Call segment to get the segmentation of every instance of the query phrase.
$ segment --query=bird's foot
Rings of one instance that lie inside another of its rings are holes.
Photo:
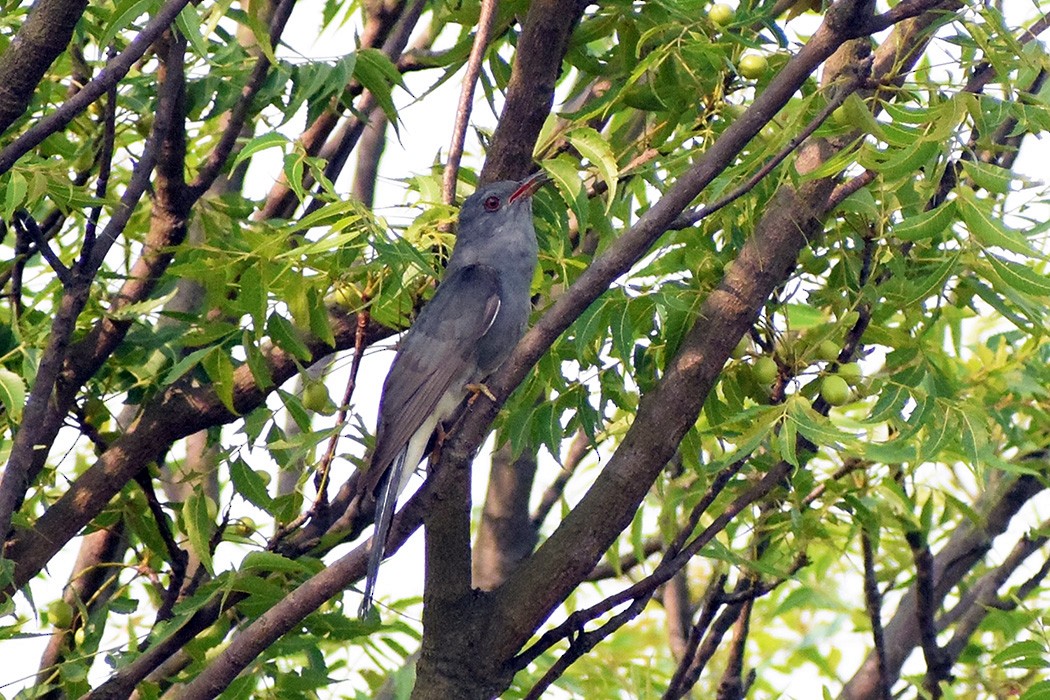
[[[468,383],[465,387],[471,394],[468,400],[468,406],[473,406],[479,396],[483,394],[492,401],[496,403],[496,398],[484,383]]]

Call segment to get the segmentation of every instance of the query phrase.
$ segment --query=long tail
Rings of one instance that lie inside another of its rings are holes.
[[[407,445],[395,459],[384,480],[376,506],[375,527],[370,552],[363,598],[358,613],[360,619],[365,619],[371,609],[378,572],[385,550],[386,543],[395,509],[408,449]]]

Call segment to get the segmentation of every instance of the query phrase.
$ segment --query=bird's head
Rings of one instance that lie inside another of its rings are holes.
[[[500,181],[482,186],[464,201],[460,211],[456,245],[469,241],[496,240],[503,238],[509,243],[520,237],[534,237],[532,222],[532,196],[547,179],[542,172],[520,181]]]

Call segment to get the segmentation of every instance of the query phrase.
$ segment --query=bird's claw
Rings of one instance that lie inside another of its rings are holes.
[[[471,394],[468,400],[468,406],[473,406],[473,405],[480,395],[484,395],[495,403],[497,399],[484,383],[470,383],[465,387]]]

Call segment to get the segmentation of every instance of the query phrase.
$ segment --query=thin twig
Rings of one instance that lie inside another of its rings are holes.
[[[36,222],[26,210],[20,210],[15,213],[14,222],[16,229],[34,242],[38,250],[64,286],[68,288],[73,282],[71,271],[60,259],[44,236]]]
[[[693,684],[686,684],[689,669],[693,666],[697,650],[700,643],[715,617],[716,613],[723,603],[724,588],[727,578],[725,574],[719,574],[708,587],[702,601],[697,621],[691,626],[685,649],[672,678],[663,696],[664,700],[671,700],[682,697]]]
[[[442,194],[444,204],[451,204],[455,201],[460,161],[462,157],[466,134],[472,109],[475,89],[498,5],[498,0],[482,0],[475,36],[466,66],[466,70],[462,83],[462,87],[446,165],[443,173]]]
[[[924,683],[925,690],[933,700],[941,698],[940,681],[950,679],[950,664],[945,657],[944,650],[938,645],[935,621],[936,608],[934,559],[928,545],[918,531],[909,531],[905,536],[913,555],[916,573],[916,620],[920,635],[921,644],[927,667]]]
[[[750,598],[743,602],[734,625],[734,631],[729,650],[729,655],[718,688],[716,696],[717,700],[739,700],[744,697],[748,683],[744,677],[744,661],[745,647],[750,628],[750,618],[753,608],[754,600]]]
[[[105,199],[111,170],[114,150],[117,94],[117,86],[115,82],[107,92],[107,97],[103,119],[103,137],[99,160],[99,173],[96,185],[96,198],[101,201]],[[85,227],[85,233],[82,251],[82,259],[90,258],[90,252],[95,242],[97,225],[103,207],[99,204],[91,208]],[[112,60],[112,47],[109,59]]]
[[[357,313],[357,326],[353,358],[351,364],[350,373],[335,424],[341,428],[331,436],[328,442],[327,448],[318,470],[318,492],[316,508],[327,504],[327,486],[330,467],[335,455],[342,428],[346,423],[350,402],[356,387],[358,374],[365,347],[366,332],[370,316],[368,310],[364,309]]]
[[[544,492],[532,516],[532,525],[535,530],[539,529],[554,506],[561,498],[570,478],[592,447],[592,443],[583,430],[579,429],[573,439],[567,453],[564,464],[552,483]]]
[[[792,153],[800,147],[846,99],[851,94],[859,88],[860,84],[856,79],[851,82],[836,86],[836,90],[832,98],[807,125],[743,184],[718,200],[691,212],[681,214],[668,226],[668,230],[679,230],[691,227],[704,218],[727,206],[752,190]]]
[[[193,199],[199,198],[211,186],[231,155],[253,105],[255,97],[262,86],[269,72],[271,65],[265,54],[260,54],[250,76],[241,91],[241,96],[231,111],[225,128],[218,143],[211,153],[195,179],[189,186]],[[275,45],[280,37],[290,16],[296,0],[280,0],[274,11],[270,26],[270,41]]]
[[[571,636],[586,622],[594,619],[630,600],[646,602],[658,586],[663,584],[733,519],[739,512],[774,488],[792,468],[787,462],[782,462],[768,472],[761,480],[747,490],[715,518],[713,522],[689,543],[685,543],[709,505],[744,464],[743,459],[726,468],[719,474],[692,512],[689,521],[666,551],[663,558],[652,574],[624,590],[611,596],[588,608],[574,613],[563,623],[546,632],[531,646],[512,659],[509,665],[516,670],[520,670],[561,639]]]
[[[872,628],[873,643],[877,655],[879,696],[881,700],[891,700],[891,696],[888,672],[886,661],[884,632],[881,618],[882,600],[882,595],[879,590],[875,567],[875,553],[871,535],[866,528],[861,531],[861,536],[864,564],[864,585],[865,605]]]

